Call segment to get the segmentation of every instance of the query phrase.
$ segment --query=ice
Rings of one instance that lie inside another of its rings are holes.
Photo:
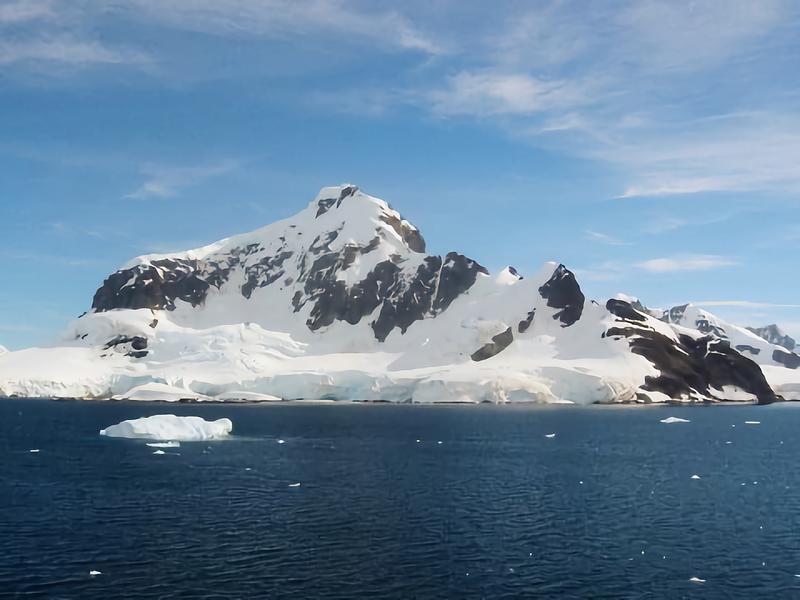
[[[691,479],[696,480],[702,479],[701,478],[699,475],[695,474],[694,474],[691,477]]]
[[[171,448],[180,447],[180,443],[176,441],[169,441],[165,442],[157,442],[147,443],[146,445],[150,447],[159,448]]]
[[[39,453],[40,451],[40,449],[30,449],[29,452],[32,453]]]
[[[548,433],[550,434],[545,434],[545,437],[550,439],[555,438],[556,434],[554,433]]]
[[[89,573],[90,576],[93,577],[97,576],[102,574],[102,572],[98,570],[90,570]]]
[[[197,416],[178,416],[171,414],[165,414],[124,421],[100,431],[100,435],[111,437],[148,439],[153,440],[198,441],[225,438],[232,430],[232,422],[226,418],[219,419],[215,421],[207,421]]]
[[[155,455],[165,455],[166,453],[162,450],[157,450],[152,453]]]
[[[295,482],[297,483],[292,483],[287,486],[291,488],[296,488],[301,486],[301,483],[299,482]]]
[[[689,582],[698,584],[702,584],[706,582],[706,581],[707,580],[696,577],[691,577],[689,580]]]
[[[285,444],[285,440],[281,439],[278,439],[277,442],[279,444]]]
[[[688,423],[691,421],[689,420],[676,417],[668,417],[659,421],[662,423],[670,424],[677,423]]]
[[[761,424],[761,422],[759,421],[745,421],[745,424],[754,425]]]

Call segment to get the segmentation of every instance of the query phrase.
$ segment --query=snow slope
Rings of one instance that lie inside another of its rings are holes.
[[[633,402],[733,400],[771,402],[777,399],[755,361],[723,340],[680,322],[663,322],[630,298],[615,298],[602,305],[585,298],[573,274],[565,266],[547,262],[536,272],[524,276],[510,267],[493,276],[477,262],[455,251],[442,256],[427,255],[422,233],[385,202],[349,185],[323,188],[307,208],[291,218],[190,251],[136,258],[108,277],[96,292],[90,311],[69,325],[61,341],[53,346],[8,353],[0,357],[0,394],[26,396],[225,401],[291,399],[377,400],[400,402]]]

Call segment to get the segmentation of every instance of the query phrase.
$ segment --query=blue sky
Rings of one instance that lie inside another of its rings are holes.
[[[696,300],[726,318],[747,324],[777,322],[800,338],[800,166],[800,4],[776,0],[552,2],[433,0],[404,2],[268,0],[4,0],[0,6],[0,342],[13,348],[51,342],[68,320],[85,311],[103,278],[134,255],[196,246],[291,215],[306,206],[321,186],[349,182],[389,201],[424,232],[431,252],[462,251],[495,270],[509,263],[528,273],[545,260],[559,260],[577,272],[585,292],[598,299],[625,291],[656,307]]]

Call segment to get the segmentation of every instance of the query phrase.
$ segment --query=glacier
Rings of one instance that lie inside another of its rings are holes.
[[[526,402],[547,403],[768,402],[800,398],[800,356],[745,329],[726,323],[690,304],[662,312],[645,308],[636,298],[622,295],[600,303],[586,298],[574,274],[564,265],[549,261],[527,275],[510,266],[494,275],[476,261],[457,252],[429,256],[421,231],[384,201],[349,184],[323,188],[305,209],[288,219],[185,252],[140,256],[110,275],[96,291],[89,311],[69,324],[57,343],[0,354],[0,396],[212,402],[298,400],[374,401],[427,403]]]

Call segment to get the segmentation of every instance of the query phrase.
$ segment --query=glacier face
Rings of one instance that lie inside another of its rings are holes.
[[[51,397],[226,400],[314,399],[434,402],[620,402],[741,400],[768,403],[777,399],[761,368],[779,370],[780,385],[791,390],[798,373],[790,358],[772,361],[779,347],[741,328],[718,327],[688,306],[659,318],[628,297],[600,304],[586,299],[573,273],[562,265],[547,262],[536,274],[522,275],[510,267],[494,276],[476,261],[457,252],[429,256],[422,233],[385,202],[350,185],[323,188],[307,208],[291,218],[187,252],[138,257],[107,278],[95,294],[90,311],[70,324],[62,342],[54,346],[8,353],[0,357],[0,394]]]

